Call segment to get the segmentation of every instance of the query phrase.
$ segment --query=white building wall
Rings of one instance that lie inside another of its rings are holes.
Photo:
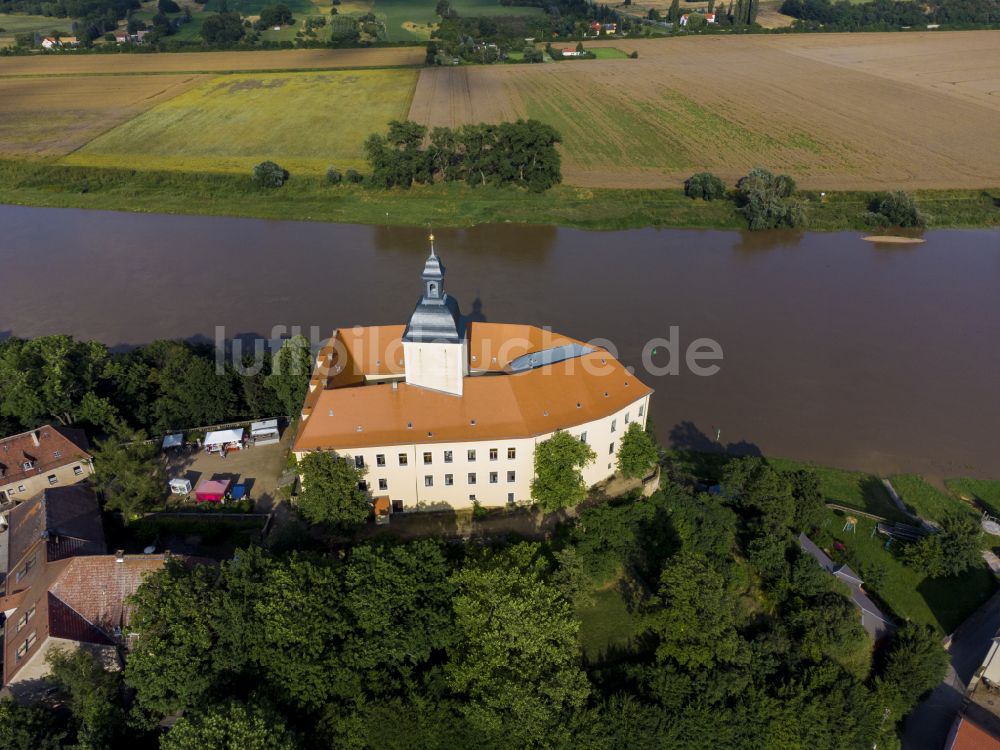
[[[465,340],[459,343],[437,343],[403,342],[406,383],[446,392],[460,397],[463,392],[463,380],[467,373],[465,364],[468,360],[467,344]]]
[[[339,454],[354,460],[360,457],[366,469],[366,479],[371,496],[387,496],[394,501],[402,501],[404,510],[430,510],[448,507],[458,509],[472,507],[472,495],[482,506],[502,506],[509,502],[529,502],[534,469],[534,448],[537,443],[550,438],[553,432],[533,437],[441,443],[415,444],[339,450]],[[581,439],[583,435],[596,454],[596,460],[582,472],[589,487],[611,476],[616,472],[617,454],[622,438],[630,423],[637,422],[644,428],[648,419],[649,398],[648,394],[615,414],[567,429],[569,433]],[[424,453],[430,453],[430,463],[425,463]],[[380,479],[385,480],[385,489],[380,489]],[[475,474],[475,483],[470,483],[470,474]],[[469,451],[475,451],[475,460],[470,458]],[[489,457],[495,448],[497,458]],[[451,474],[451,485],[446,476]],[[451,461],[446,460],[449,451]]]

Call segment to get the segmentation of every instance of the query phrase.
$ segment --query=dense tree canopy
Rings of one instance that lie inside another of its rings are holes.
[[[582,477],[581,469],[593,462],[595,454],[588,444],[565,432],[559,431],[548,439],[536,445],[534,460],[534,476],[531,486],[531,498],[542,508],[549,511],[576,505],[586,497],[587,486]]]
[[[370,509],[367,493],[358,486],[364,481],[364,469],[358,468],[352,463],[337,454],[319,451],[307,454],[299,464],[302,478],[302,489],[297,498],[298,506],[305,519],[314,524],[324,524],[346,530],[363,523],[369,515]]]
[[[617,458],[617,469],[623,476],[631,478],[643,478],[655,465],[660,456],[652,436],[638,423],[631,422],[622,439]]]
[[[538,192],[546,190],[561,181],[561,161],[555,146],[560,140],[558,133],[551,127],[535,120],[519,120],[497,124],[464,125],[457,129],[437,128],[430,132],[429,146],[423,147],[427,129],[418,123],[392,121],[386,135],[373,134],[365,141],[365,152],[372,170],[370,180],[372,185],[383,188],[408,187],[415,183],[430,183],[437,179],[448,181],[462,180],[471,185],[514,185]]]

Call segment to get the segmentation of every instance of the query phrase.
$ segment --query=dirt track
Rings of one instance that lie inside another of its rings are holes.
[[[1000,187],[1000,32],[979,32],[700,37],[665,40],[618,40],[604,44],[639,53],[639,60],[568,61],[554,64],[423,70],[410,113],[411,118],[435,126],[532,116],[554,124],[563,135],[565,181],[582,186],[644,187],[675,186],[692,172],[710,168],[730,181],[757,164],[791,173],[802,186],[822,189],[963,188]]]

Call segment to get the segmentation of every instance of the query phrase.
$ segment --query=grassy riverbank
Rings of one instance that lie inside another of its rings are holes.
[[[556,225],[598,230],[610,230],[651,226],[716,229],[743,229],[747,226],[730,201],[701,202],[687,199],[680,190],[590,189],[561,186],[540,195],[509,188],[471,188],[461,184],[420,186],[407,190],[377,191],[355,186],[328,186],[319,177],[294,177],[282,188],[275,190],[256,188],[247,176],[59,166],[42,162],[0,161],[0,203],[48,207],[65,207],[159,213],[217,215],[274,219],[441,227],[503,222]],[[979,191],[927,191],[914,193],[922,209],[930,218],[929,228],[1000,226],[1000,189]],[[808,229],[821,231],[866,230],[861,216],[872,194],[859,192],[827,193],[825,200],[809,192],[801,194],[808,203]]]

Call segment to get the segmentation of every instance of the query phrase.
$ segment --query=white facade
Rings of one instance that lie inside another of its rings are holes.
[[[536,444],[550,438],[553,432],[530,437],[477,440],[449,443],[420,443],[337,450],[338,454],[365,468],[367,489],[373,497],[388,496],[392,502],[394,512],[414,510],[458,509],[471,507],[475,501],[484,506],[502,506],[512,502],[528,502],[534,473],[534,451]],[[587,485],[592,486],[615,474],[621,439],[630,424],[634,421],[644,428],[647,421],[650,395],[645,395],[626,408],[600,419],[580,424],[565,431],[589,443],[597,458],[581,472]],[[471,438],[475,428],[469,428]]]
[[[463,340],[459,343],[417,342],[403,341],[406,383],[461,396],[463,392],[463,381],[468,372],[468,359],[467,342]]]

